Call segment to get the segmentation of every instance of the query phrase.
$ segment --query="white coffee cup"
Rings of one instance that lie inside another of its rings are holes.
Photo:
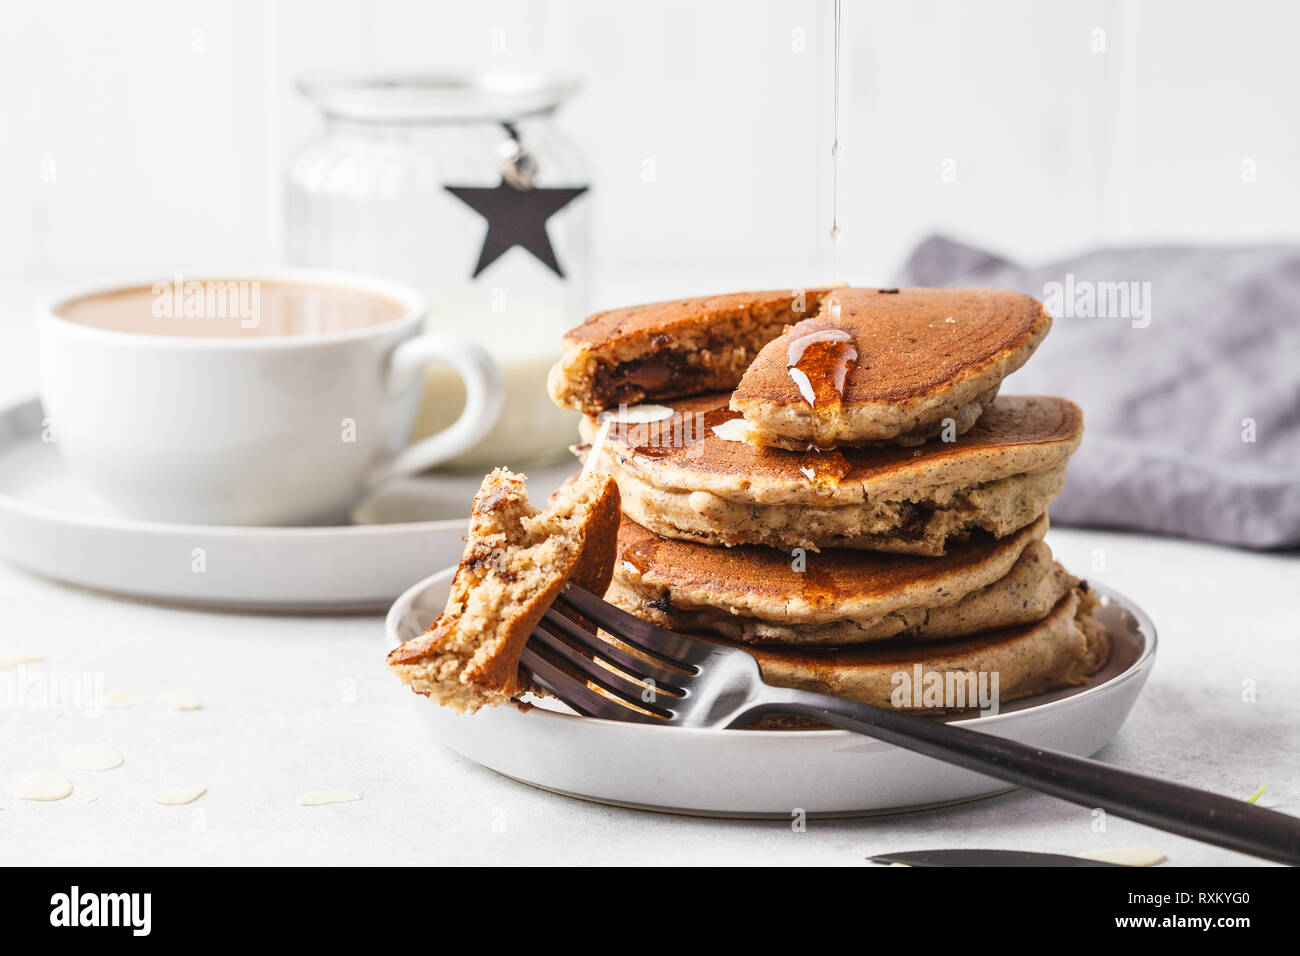
[[[124,283],[63,297],[41,309],[38,318],[41,392],[47,431],[70,467],[120,513],[141,519],[212,525],[296,525],[339,522],[366,489],[389,478],[422,471],[466,452],[499,418],[504,392],[500,372],[483,347],[460,335],[422,331],[426,307],[418,294],[403,284],[376,278],[316,270],[284,270],[271,273],[184,277],[183,283],[241,282],[260,289],[297,284],[380,295],[396,317],[363,327],[292,334],[218,337],[201,334],[156,334],[90,325],[59,315],[74,301],[130,289],[150,288],[167,295],[165,282]],[[445,430],[403,449],[417,408],[424,368],[432,364],[450,365],[464,380],[468,400],[460,417]]]

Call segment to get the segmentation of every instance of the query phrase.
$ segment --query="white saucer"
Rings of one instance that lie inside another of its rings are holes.
[[[580,717],[553,700],[542,699],[528,712],[509,706],[481,710],[472,716],[461,715],[409,693],[416,719],[432,737],[469,759],[516,780],[575,797],[637,808],[692,814],[789,818],[797,808],[811,814],[862,815],[939,806],[1005,791],[1008,784],[843,730],[708,730],[659,727]],[[1140,609],[1116,593],[1093,586],[1105,606],[1098,613],[1109,629],[1114,649],[1109,664],[1084,687],[1065,689],[1009,703],[998,715],[954,720],[962,726],[1077,755],[1091,756],[1111,740],[1130,711],[1153,666],[1157,638],[1152,623]],[[423,632],[444,608],[454,568],[449,568],[406,591],[387,614],[387,637],[393,646]]]
[[[286,610],[384,609],[404,589],[433,569],[459,560],[471,502],[482,478],[478,475],[445,475],[393,482],[355,509],[352,524],[329,527],[222,527],[157,523],[119,517],[67,469],[54,444],[41,441],[42,411],[35,399],[0,409],[0,559],[65,582],[150,599],[215,606]],[[577,466],[569,463],[530,472],[530,491],[540,501]]]

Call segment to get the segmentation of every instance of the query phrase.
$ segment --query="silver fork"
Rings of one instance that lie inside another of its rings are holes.
[[[546,614],[526,645],[520,667],[536,682],[583,716],[695,728],[743,728],[768,715],[779,714],[811,718],[1046,794],[1198,840],[1281,863],[1300,864],[1300,819],[1213,793],[1148,777],[1077,756],[1024,744],[896,710],[863,704],[814,692],[774,687],[763,682],[757,661],[744,650],[710,643],[652,625],[571,584]],[[561,604],[638,652],[633,653],[597,635],[559,609]]]

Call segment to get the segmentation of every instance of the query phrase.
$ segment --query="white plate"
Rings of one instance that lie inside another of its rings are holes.
[[[356,508],[354,524],[329,527],[223,527],[156,523],[119,517],[67,469],[54,443],[42,441],[42,412],[38,401],[31,400],[0,410],[0,557],[24,568],[69,583],[151,599],[227,607],[327,610],[386,608],[412,582],[460,558],[470,505],[482,477],[478,475],[449,475],[395,482]],[[531,483],[539,500],[577,466],[571,463],[542,469]]]
[[[796,808],[811,814],[862,815],[944,805],[1008,790],[1005,783],[847,731],[700,730],[663,727],[579,717],[549,699],[527,712],[511,706],[485,709],[471,716],[460,715],[410,693],[414,715],[434,739],[487,768],[540,788],[600,802],[678,813],[789,818]],[[1153,666],[1156,643],[1155,627],[1141,610],[1115,592],[1093,586],[1105,606],[1098,613],[1109,629],[1114,647],[1110,662],[1089,684],[1012,702],[995,716],[954,720],[961,726],[1078,755],[1091,756],[1111,740],[1127,716]],[[447,601],[453,567],[412,586],[389,610],[386,632],[391,646],[420,634],[435,620]]]

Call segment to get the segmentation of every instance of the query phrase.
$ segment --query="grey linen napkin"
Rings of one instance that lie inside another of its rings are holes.
[[[1256,548],[1300,547],[1300,245],[1232,248],[1160,247],[1101,249],[1029,269],[990,253],[940,237],[931,237],[917,247],[899,278],[899,285],[984,286],[1019,290],[1044,300],[1055,319],[1052,331],[1027,365],[1006,380],[1003,393],[1064,395],[1082,406],[1085,416],[1085,441],[1070,463],[1066,487],[1050,511],[1055,522],[1130,528]]]

